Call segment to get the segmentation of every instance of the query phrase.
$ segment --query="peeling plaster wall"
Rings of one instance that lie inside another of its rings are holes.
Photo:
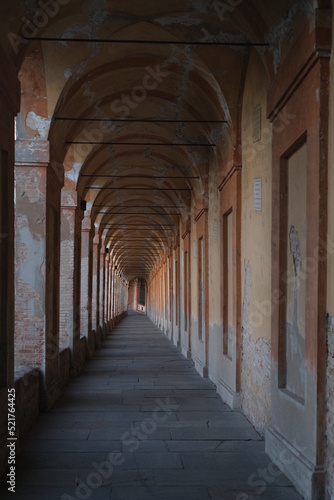
[[[41,116],[38,116],[35,112],[31,111],[27,113],[26,122],[26,126],[33,130],[37,131],[40,138],[44,139],[48,138],[50,122],[52,120],[49,118],[45,118]]]
[[[15,334],[15,362],[16,368],[22,365],[39,368],[43,378],[41,405],[49,408],[57,398],[60,391],[58,374],[59,346],[59,283],[58,279],[59,259],[59,228],[60,184],[50,165],[41,163],[34,166],[27,166],[17,163],[15,167],[16,197],[16,247],[15,251],[16,269]]]
[[[242,371],[241,379],[242,408],[247,417],[261,434],[270,421],[270,368],[271,296],[271,128],[265,117],[266,107],[266,75],[260,60],[254,51],[250,57],[246,78],[243,102],[242,137],[243,160],[242,177],[242,233],[241,237],[242,261]],[[260,177],[262,182],[262,211],[254,211],[254,179]],[[254,143],[253,130],[253,113],[261,107],[261,139]]]
[[[268,424],[270,416],[270,373],[271,369],[270,360],[270,340],[263,338],[258,338],[255,340],[252,334],[252,326],[250,320],[250,315],[252,288],[252,275],[249,261],[245,261],[244,272],[244,286],[242,310],[243,314],[242,330],[243,334],[242,343],[242,410],[250,420],[258,431],[262,433]]]
[[[45,344],[44,333],[45,309],[45,251],[46,229],[45,225],[46,209],[46,168],[20,168],[16,167],[16,219],[15,223],[16,229],[16,289],[15,312],[15,338],[16,342],[15,355],[15,361],[16,367],[26,364],[43,368]],[[36,215],[28,220],[26,213]],[[36,337],[40,337],[40,343],[35,342]]]
[[[74,290],[75,283],[73,278],[74,256],[75,222],[74,223],[75,213],[73,209],[63,209],[61,219],[61,250],[60,285],[60,315],[59,319],[60,349],[66,348],[70,346],[70,339],[73,334],[74,310],[74,306],[68,307],[69,304],[73,304]]]

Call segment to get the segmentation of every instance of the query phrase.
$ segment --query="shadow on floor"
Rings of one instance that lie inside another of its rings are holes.
[[[301,498],[288,480],[270,461],[264,451],[264,442],[244,416],[225,405],[217,394],[213,382],[200,377],[195,370],[192,361],[184,358],[179,351],[145,315],[132,313],[119,324],[106,340],[94,359],[87,362],[84,373],[70,383],[62,397],[49,413],[41,415],[24,442],[17,461],[16,494],[6,492],[5,485],[1,486],[0,499],[14,498],[21,500],[140,500],[144,499],[175,500],[253,500],[257,499],[296,500]]]

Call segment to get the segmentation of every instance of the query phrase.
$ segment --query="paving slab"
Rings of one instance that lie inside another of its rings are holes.
[[[177,453],[169,453],[165,451],[161,453],[134,453],[135,460],[137,464],[138,468],[159,469],[183,469],[183,464],[180,455]]]
[[[29,468],[30,457],[32,457],[34,453],[45,452],[52,454],[56,452],[60,452],[64,453],[68,452],[89,453],[99,453],[103,451],[108,452],[116,449],[121,450],[122,448],[122,442],[118,441],[104,440],[103,442],[91,440],[92,441],[74,440],[44,440],[34,441],[30,439],[24,442],[21,447],[24,452],[26,452],[26,459]]]
[[[139,487],[117,486],[112,489],[111,500],[145,500],[149,499],[170,500],[210,500],[211,498],[206,488],[182,487],[160,487],[147,485],[146,487]],[[225,498],[224,496],[219,498]]]
[[[116,485],[137,486],[145,485],[149,484],[153,486],[155,484],[154,471],[151,469],[138,469],[132,456],[129,463],[128,461],[128,468],[125,467],[126,459],[122,467],[105,468],[101,470],[100,476],[97,469],[93,467],[78,470],[78,481],[88,486],[93,484],[93,481],[100,482],[103,487],[108,485],[112,486]]]
[[[40,416],[22,443],[17,463],[17,490],[14,497],[18,500],[77,500],[85,498],[93,500],[228,500],[245,499],[300,500],[301,498],[285,476],[275,470],[264,450],[264,441],[242,414],[231,410],[219,397],[212,382],[199,376],[192,361],[184,358],[180,352],[148,318],[140,314],[129,314],[110,334],[93,360],[87,361],[83,374],[70,382],[63,395],[50,411]],[[0,498],[6,500],[13,497],[2,484],[0,488]]]
[[[221,445],[221,441],[203,440],[189,440],[185,441],[181,440],[171,440],[169,441],[165,441],[165,445],[170,452],[176,451],[180,452],[184,451],[185,452],[199,452],[203,453],[207,451],[216,451],[219,446]]]
[[[185,429],[175,428],[171,428],[172,439],[181,440],[179,439],[188,440],[241,440],[245,441],[250,440],[261,440],[261,438],[251,426],[247,429],[237,427],[239,426],[233,427],[229,426],[228,428],[223,427],[207,428],[190,427]]]
[[[15,500],[75,500],[85,498],[89,498],[92,500],[107,500],[111,499],[112,489],[111,485],[102,486],[97,489],[89,490],[92,492],[90,496],[82,496],[81,491],[77,491],[76,486],[71,487],[67,486],[57,486],[53,487],[40,485],[39,486],[31,485],[28,487],[25,485],[20,485],[13,496],[1,496],[1,499],[6,498],[6,500],[11,498]]]
[[[52,469],[55,467],[63,469],[68,469],[89,468],[94,461],[100,463],[108,459],[109,451],[109,447],[108,451],[92,452],[68,452],[51,450],[52,452],[48,451],[38,452],[29,455],[29,461],[28,459],[27,452],[23,452],[18,458],[17,464],[20,470],[29,470],[40,469],[42,470],[46,468]]]

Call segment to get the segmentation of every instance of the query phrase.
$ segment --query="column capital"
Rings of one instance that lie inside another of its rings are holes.
[[[91,217],[89,215],[85,215],[82,221],[82,232],[89,232],[93,231],[94,228]]]
[[[15,141],[15,164],[25,166],[36,166],[36,164],[43,166],[48,166],[50,159],[50,144],[48,140],[19,139]]]
[[[50,143],[48,140],[40,139],[36,140],[32,139],[17,139],[15,142],[15,166],[20,167],[44,167],[52,170],[62,186],[64,183],[64,166],[59,162],[54,160],[50,161]]]

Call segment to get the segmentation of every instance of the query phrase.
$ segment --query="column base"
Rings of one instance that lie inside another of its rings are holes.
[[[175,339],[174,341],[174,345],[179,348],[181,347],[181,343],[179,339]]]
[[[44,410],[48,411],[56,402],[59,399],[63,392],[60,385],[60,381],[58,380],[55,382],[50,386],[46,388],[42,387],[41,391],[40,404],[40,409],[46,411]]]
[[[208,368],[198,357],[194,358],[195,368],[202,378],[207,378],[208,376]]]
[[[93,332],[90,332],[86,346],[87,347],[86,354],[86,359],[93,359],[95,354],[95,338]]]
[[[182,353],[185,358],[190,359],[191,359],[191,352],[188,347],[184,346],[182,346]]]
[[[240,410],[241,408],[241,395],[232,390],[220,377],[217,382],[217,392],[221,397],[224,402],[229,405],[232,410]]]
[[[287,476],[294,485],[299,493],[307,500],[321,500],[325,498],[325,466],[317,466],[312,463],[297,449],[272,427],[269,427],[266,431],[265,451],[282,472]]]

